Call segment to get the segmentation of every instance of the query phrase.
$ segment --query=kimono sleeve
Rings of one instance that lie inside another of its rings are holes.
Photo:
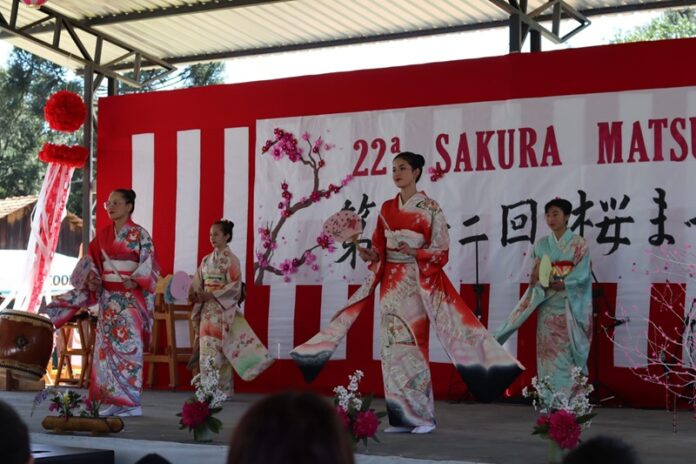
[[[426,276],[433,274],[442,270],[442,269],[448,261],[449,243],[449,236],[446,219],[442,210],[436,204],[432,216],[430,242],[423,248],[417,250],[416,258],[420,272]]]
[[[144,292],[154,294],[156,290],[156,285],[159,278],[159,266],[155,258],[153,242],[148,232],[139,226],[139,265],[131,275],[131,278],[142,288]]]
[[[90,277],[95,278],[101,283],[98,270],[91,256],[88,254],[79,260],[71,276],[71,282],[73,289],[63,294],[56,296],[47,306],[45,311],[57,329],[70,320],[82,308],[86,308],[97,303],[99,295],[99,292],[90,291],[87,282]]]
[[[381,210],[375,229],[372,234],[371,243],[373,249],[379,253],[379,260],[375,262],[370,263],[368,267],[371,271],[376,273],[381,268],[381,263],[385,261],[386,257],[386,243],[384,222],[385,212],[385,208],[386,202],[381,206]]]
[[[590,347],[592,331],[592,279],[590,257],[586,241],[581,236],[575,236],[573,245],[574,253],[573,260],[575,264],[573,269],[564,280],[567,298],[571,313],[568,321],[571,351],[575,364],[582,367],[586,374],[586,362]]]

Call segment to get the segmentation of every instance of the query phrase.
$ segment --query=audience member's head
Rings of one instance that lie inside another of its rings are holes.
[[[4,401],[0,400],[0,456],[2,456],[2,462],[6,464],[29,464],[33,462],[31,451],[28,428],[14,409]]]
[[[353,464],[354,460],[350,436],[343,426],[333,406],[325,399],[313,393],[286,392],[269,396],[254,404],[242,418],[232,437],[227,464]]]
[[[169,460],[168,460],[156,453],[151,453],[144,456],[134,464],[171,464]]]
[[[618,438],[607,436],[599,436],[586,440],[568,454],[563,460],[563,464],[639,464],[640,462],[633,447]]]

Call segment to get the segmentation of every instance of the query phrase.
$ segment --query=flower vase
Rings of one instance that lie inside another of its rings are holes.
[[[558,464],[562,462],[565,452],[556,441],[550,439],[548,440],[547,457],[547,462],[550,464]]]
[[[194,440],[198,442],[211,442],[213,439],[213,432],[209,427],[205,426],[201,426],[193,429],[194,436]]]

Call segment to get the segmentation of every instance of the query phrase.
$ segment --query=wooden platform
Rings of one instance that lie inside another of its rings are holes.
[[[530,433],[537,416],[530,405],[502,403],[451,403],[436,401],[437,428],[432,435],[384,434],[385,422],[380,427],[379,437],[382,443],[370,443],[368,449],[358,448],[358,464],[364,464],[445,462],[538,464],[546,460],[546,442]],[[196,444],[190,432],[178,428],[178,413],[191,392],[147,391],[143,395],[143,417],[124,417],[125,429],[118,434],[93,437],[89,433],[59,434],[49,433],[41,427],[41,422],[48,413],[48,405],[41,405],[31,416],[33,392],[0,392],[0,398],[13,405],[30,428],[35,443],[86,448],[116,450],[115,464],[132,464],[146,453],[157,452],[176,464],[219,464],[224,461],[226,446],[240,418],[261,395],[239,394],[223,404],[223,409],[217,416],[223,423],[223,428],[210,445]],[[679,411],[676,418],[677,432],[673,433],[673,415],[664,409],[603,408],[594,409],[597,414],[590,429],[582,434],[584,438],[605,434],[619,437],[636,447],[643,463],[677,464],[692,463],[696,454],[696,421],[692,411]],[[373,405],[379,412],[385,409],[384,400],[376,399]],[[210,459],[202,457],[210,453]]]

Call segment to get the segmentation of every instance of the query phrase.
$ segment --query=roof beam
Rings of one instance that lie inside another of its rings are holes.
[[[200,62],[215,61],[234,58],[304,50],[369,43],[445,34],[464,32],[509,26],[509,19],[480,22],[479,23],[392,33],[375,36],[365,36],[323,41],[258,48],[178,56],[170,56],[162,59],[168,63],[177,65]],[[696,0],[661,0],[642,4],[626,5],[615,7],[588,9],[579,11],[582,15],[590,16],[622,13],[639,10],[670,8],[696,5]],[[537,21],[553,20],[552,14],[542,14],[533,19]],[[151,67],[152,63],[143,60],[142,67]]]
[[[516,32],[514,37],[511,31],[510,52],[520,52],[522,44],[521,24],[526,24],[528,28],[536,31],[554,43],[562,43],[590,25],[590,22],[585,15],[571,7],[566,0],[547,0],[547,3],[540,6],[533,11],[528,13],[520,7],[515,0],[487,0],[491,3],[503,10],[510,15],[511,24],[517,24],[515,27]],[[562,36],[559,35],[560,27],[560,23],[564,14],[568,18],[575,20],[578,24],[572,31]],[[544,12],[550,9],[553,11],[549,16],[552,22],[552,30],[549,30],[540,23],[541,20],[545,19]],[[524,6],[526,9],[526,1]]]
[[[634,4],[629,4],[607,7],[602,7],[584,10],[579,11],[586,16],[591,16],[615,14],[651,10],[678,8],[685,8],[696,5],[696,0],[655,0],[642,3]]]
[[[39,37],[23,27],[18,27],[11,14],[10,21],[6,20],[0,11],[0,30],[11,36],[22,40],[78,63],[83,67],[97,73],[123,81],[136,88],[146,85],[150,81],[160,78],[174,71],[175,66],[137,48],[129,45],[102,32],[80,25],[73,19],[43,6],[39,11],[46,16],[40,21],[36,21],[31,24],[46,24],[52,32],[49,37]],[[160,68],[160,73],[146,81],[140,79],[139,65],[142,60],[146,60],[153,67]],[[121,57],[106,64],[101,62],[103,49],[105,45],[124,53]],[[95,47],[89,50],[77,32],[78,30],[95,39]],[[73,46],[80,52],[77,56],[68,46]],[[124,71],[132,71],[135,75],[134,79],[127,75]],[[13,0],[13,7],[18,4],[20,0]],[[132,56],[135,60],[124,62]]]
[[[140,11],[126,12],[103,16],[82,18],[79,23],[90,26],[97,26],[134,21],[153,19],[157,19],[174,16],[210,12],[218,10],[256,6],[267,4],[286,2],[291,0],[220,0],[214,1],[209,1],[190,4],[186,4],[179,6],[170,6]]]
[[[504,20],[437,28],[392,33],[375,36],[364,36],[322,41],[249,49],[181,56],[174,56],[163,58],[167,63],[178,64],[212,61],[241,57],[321,48],[360,44],[420,37],[478,30],[487,28],[508,26],[509,20]],[[148,67],[153,64],[143,61],[143,67]]]

